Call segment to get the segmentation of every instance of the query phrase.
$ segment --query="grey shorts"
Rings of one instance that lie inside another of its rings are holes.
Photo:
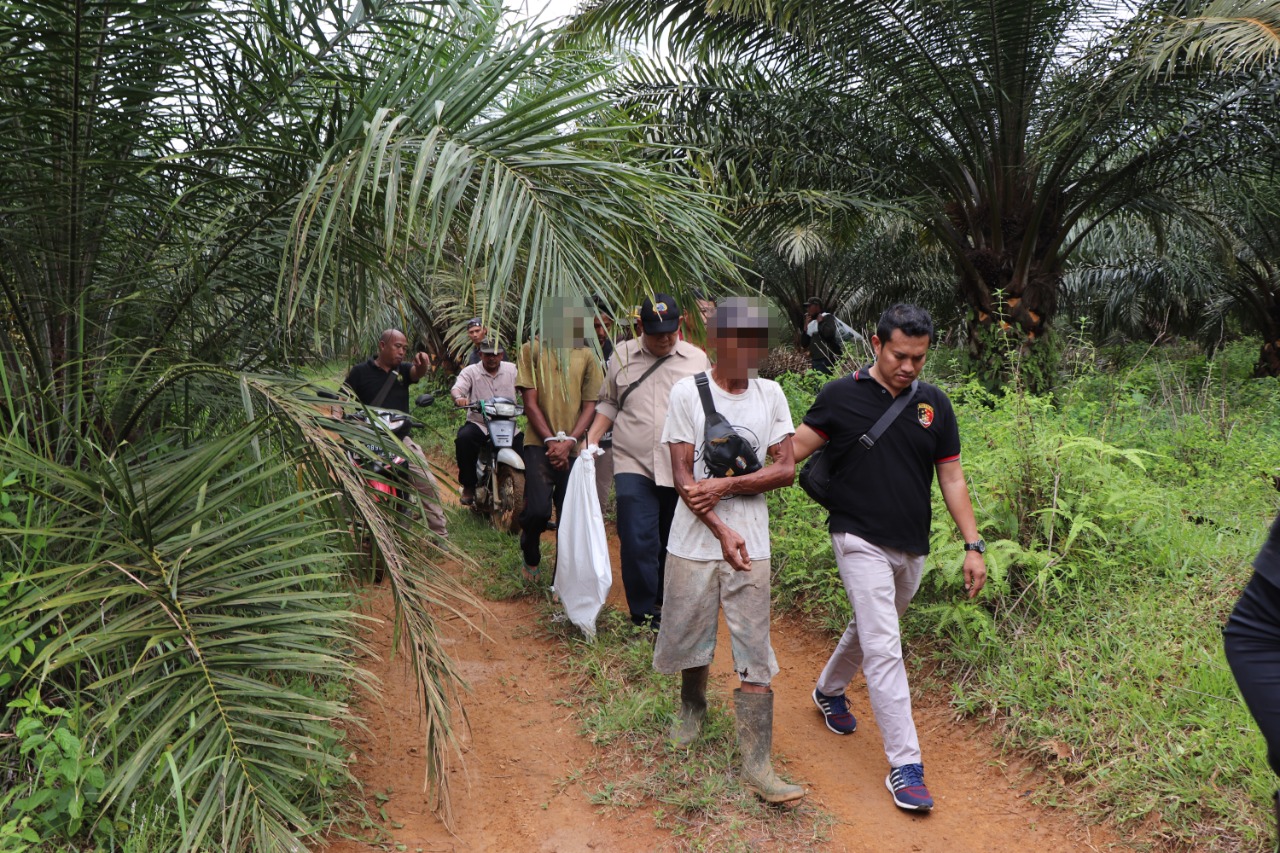
[[[753,560],[751,572],[736,572],[726,561],[692,561],[669,554],[666,561],[661,627],[656,641],[653,663],[656,670],[667,674],[710,664],[714,657],[719,609],[723,608],[731,639],[735,671],[741,680],[767,686],[779,670],[770,640],[771,565],[769,560]]]

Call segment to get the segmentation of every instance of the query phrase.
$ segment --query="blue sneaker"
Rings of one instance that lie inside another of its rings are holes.
[[[890,791],[897,806],[904,809],[929,811],[933,808],[934,802],[923,781],[923,765],[918,763],[905,765],[892,769],[886,780],[886,786]]]
[[[856,731],[857,722],[855,716],[849,711],[847,701],[843,694],[829,696],[822,693],[815,687],[812,694],[813,701],[822,713],[827,728],[834,733],[842,735],[851,734]]]

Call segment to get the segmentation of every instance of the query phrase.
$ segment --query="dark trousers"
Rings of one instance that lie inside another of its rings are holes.
[[[679,496],[674,488],[660,486],[644,475],[623,473],[615,475],[616,515],[621,557],[621,574],[632,621],[639,625],[647,618],[657,617],[661,609],[668,537]]]
[[[488,445],[489,439],[487,435],[479,426],[472,422],[466,422],[459,430],[455,439],[455,453],[459,470],[459,484],[466,489],[474,489],[477,484],[477,465],[480,453]],[[522,433],[516,433],[513,439],[513,449],[518,453],[522,452],[523,438]]]
[[[468,421],[458,430],[455,440],[455,451],[459,472],[459,484],[466,489],[474,489],[477,484],[477,465],[480,452],[488,441],[488,437],[478,425]]]
[[[1237,602],[1224,630],[1224,642],[1226,657],[1247,706],[1262,732],[1268,746],[1268,758],[1273,771],[1280,775],[1280,588],[1255,572]]]
[[[524,561],[527,566],[538,566],[540,562],[539,538],[547,528],[552,515],[553,507],[558,519],[562,509],[574,456],[570,455],[568,469],[561,471],[552,468],[547,459],[545,448],[539,444],[523,445],[522,456],[526,464],[525,477],[524,508],[520,517],[521,532],[520,541]]]

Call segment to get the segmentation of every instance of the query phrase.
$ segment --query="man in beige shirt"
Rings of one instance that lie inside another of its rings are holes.
[[[537,580],[540,562],[539,539],[548,526],[554,506],[557,518],[563,505],[576,444],[580,443],[592,421],[603,374],[594,354],[583,345],[587,311],[553,299],[542,317],[545,341],[535,340],[522,346],[518,361],[516,384],[521,393],[528,429],[522,455],[526,464],[524,506],[520,519],[521,529],[520,540],[526,579]]]
[[[680,306],[669,294],[657,294],[640,306],[641,337],[618,344],[612,356],[588,436],[587,445],[598,444],[603,435],[612,428],[618,534],[621,546],[621,572],[632,622],[657,630],[660,621],[667,541],[679,498],[673,482],[670,454],[661,440],[672,386],[681,379],[711,368],[705,352],[678,337],[681,323]]]
[[[474,402],[502,398],[515,402],[517,369],[514,364],[504,361],[505,350],[494,341],[484,340],[477,346],[482,357],[479,363],[467,366],[459,374],[450,394],[457,406],[466,406]],[[478,476],[477,465],[481,451],[488,443],[488,428],[481,413],[473,410],[469,412],[455,439],[455,453],[459,468],[460,503],[466,507],[474,504]],[[518,453],[522,452],[523,436],[517,432],[512,447]]]

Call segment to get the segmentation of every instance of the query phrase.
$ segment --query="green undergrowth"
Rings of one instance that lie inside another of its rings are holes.
[[[1277,781],[1266,766],[1263,742],[1241,701],[1223,656],[1220,632],[1280,501],[1275,478],[1280,471],[1280,382],[1250,378],[1253,348],[1235,345],[1211,358],[1191,352],[1090,352],[1049,398],[1011,392],[996,397],[962,376],[932,376],[953,397],[960,425],[965,466],[981,531],[989,544],[987,589],[972,603],[963,596],[961,542],[935,488],[932,547],[920,593],[906,619],[907,637],[932,650],[938,668],[916,688],[948,690],[958,711],[992,723],[997,742],[1038,758],[1047,775],[1063,784],[1047,801],[1079,809],[1088,820],[1113,820],[1125,836],[1154,849],[1257,850],[1271,832],[1269,802]],[[778,606],[798,610],[834,630],[849,618],[820,511],[795,487],[770,495]],[[812,379],[784,378],[796,421],[812,401]]]

